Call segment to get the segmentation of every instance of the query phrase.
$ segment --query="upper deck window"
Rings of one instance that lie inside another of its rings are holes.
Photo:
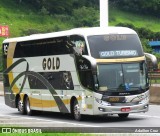
[[[71,51],[68,49],[67,44],[67,36],[63,36],[65,37],[59,37],[44,39],[28,41],[21,42],[17,43],[15,51],[14,58],[29,57],[46,56],[52,55],[56,55],[71,54]]]
[[[71,35],[70,38],[70,42],[77,48],[78,48],[82,55],[88,55],[88,53],[85,40],[83,36],[77,35]]]
[[[88,36],[88,40],[90,48],[91,54],[94,58],[98,58],[102,59],[109,58],[119,58],[136,57],[143,56],[143,51],[142,46],[138,37],[136,34],[112,34],[110,35],[98,35]]]

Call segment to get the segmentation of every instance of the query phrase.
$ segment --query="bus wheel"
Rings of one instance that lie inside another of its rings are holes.
[[[82,120],[82,115],[80,113],[80,107],[77,100],[75,100],[73,106],[73,115],[76,121],[77,120],[79,121]]]
[[[124,113],[126,114],[119,114],[117,115],[121,118],[127,118],[129,115],[129,113]]]
[[[26,115],[26,111],[24,107],[24,104],[20,97],[18,99],[18,103],[17,107],[19,112],[24,115],[25,113]]]
[[[31,110],[30,105],[29,97],[26,97],[25,102],[25,108],[27,115],[32,116],[33,114],[33,110]]]

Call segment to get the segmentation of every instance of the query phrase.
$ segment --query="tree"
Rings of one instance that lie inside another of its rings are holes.
[[[98,11],[91,7],[88,8],[83,6],[84,7],[82,7],[78,9],[74,9],[73,14],[73,22],[76,27],[84,27],[89,26],[87,27],[95,26],[99,24],[98,19],[99,21],[98,16],[99,15]]]
[[[44,10],[44,9],[50,13],[51,14],[67,14],[71,15],[73,13],[74,9],[76,9],[80,8],[84,6],[87,7],[91,7],[97,9],[98,9],[99,5],[99,0],[23,0],[23,1],[24,3],[28,3],[35,7],[38,11]],[[18,0],[18,1],[22,1],[22,0]]]
[[[114,4],[113,3],[118,7],[125,10],[133,12],[137,12],[143,14],[148,14],[160,17],[160,0],[110,0],[110,3]]]

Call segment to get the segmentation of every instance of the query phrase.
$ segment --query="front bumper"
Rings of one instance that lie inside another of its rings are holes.
[[[125,96],[125,102],[121,103],[110,103],[106,101],[102,101],[102,99],[100,97],[98,98],[95,97],[94,102],[94,113],[93,113],[94,115],[109,114],[117,114],[128,113],[132,113],[147,112],[149,108],[149,89],[147,92],[137,95]],[[113,98],[119,97],[119,98],[122,96],[116,96]],[[108,97],[110,97],[109,95]]]
[[[115,114],[130,113],[134,113],[143,112],[147,112],[149,108],[149,107],[148,103],[144,103],[146,104],[142,104],[131,106],[97,106],[99,107],[95,108],[94,113],[94,115],[109,114]],[[129,108],[130,110],[125,112],[123,111],[122,110],[122,109],[126,109]]]

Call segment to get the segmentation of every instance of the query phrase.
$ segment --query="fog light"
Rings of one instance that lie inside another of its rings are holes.
[[[105,109],[100,107],[98,107],[99,110],[103,112],[105,111]]]
[[[148,105],[145,105],[144,108],[148,108]]]

